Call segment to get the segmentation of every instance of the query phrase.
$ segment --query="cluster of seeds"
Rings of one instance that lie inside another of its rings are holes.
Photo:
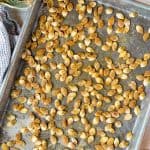
[[[148,65],[150,58],[150,52],[145,53],[142,58],[137,58],[133,57],[126,47],[120,45],[119,40],[119,34],[128,34],[130,31],[131,22],[129,18],[137,17],[137,13],[131,12],[127,17],[121,12],[117,11],[112,8],[106,8],[102,5],[98,4],[94,1],[85,2],[84,0],[78,0],[76,5],[68,0],[57,0],[56,6],[53,5],[53,1],[46,0],[49,13],[40,17],[38,26],[32,36],[32,39],[26,44],[26,48],[22,55],[22,59],[26,61],[26,65],[21,76],[16,80],[14,88],[11,93],[13,103],[12,108],[14,114],[18,113],[21,115],[28,115],[30,119],[29,125],[22,127],[13,139],[2,144],[1,146],[2,150],[8,150],[13,147],[16,148],[25,146],[27,144],[23,138],[28,133],[33,144],[33,150],[62,149],[66,150],[70,149],[85,150],[89,149],[102,150],[112,150],[119,147],[123,149],[127,147],[133,136],[132,130],[122,134],[123,136],[116,134],[122,127],[124,122],[130,122],[134,116],[138,116],[140,112],[139,100],[144,100],[145,96],[145,87],[150,83],[150,71],[146,71],[142,74],[136,74],[134,79],[130,81],[128,79],[132,72],[138,68],[144,68]],[[140,25],[136,25],[135,30],[142,35],[145,42],[149,41],[149,33],[144,31],[144,28]],[[66,20],[73,11],[77,14],[77,23],[72,25],[65,23]],[[16,115],[9,114],[6,121],[8,127],[16,125]],[[107,34],[105,38],[100,36],[99,31],[105,30]],[[116,53],[117,57],[115,60],[111,57],[111,53]],[[48,132],[48,137],[43,138],[42,134]],[[105,20],[102,16],[104,13],[109,18]],[[101,60],[100,55],[103,56]]]

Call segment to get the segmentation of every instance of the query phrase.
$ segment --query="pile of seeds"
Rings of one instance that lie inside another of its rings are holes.
[[[66,0],[58,0],[54,6],[52,1],[46,1],[49,13],[40,17],[38,26],[33,35],[31,40],[26,44],[26,48],[22,55],[22,59],[26,61],[26,65],[21,76],[16,80],[14,88],[11,93],[12,101],[12,108],[13,114],[9,113],[6,117],[6,125],[11,128],[17,124],[17,113],[21,116],[27,115],[30,119],[29,124],[19,129],[19,132],[9,141],[7,141],[1,145],[2,150],[7,150],[11,147],[17,148],[21,147],[21,149],[27,144],[23,137],[27,134],[33,143],[33,150],[62,149],[69,149],[86,150],[90,149],[101,150],[111,150],[117,148],[126,148],[132,139],[133,135],[132,131],[128,131],[123,133],[124,140],[118,133],[123,127],[124,123],[132,121],[133,117],[140,115],[140,100],[144,100],[145,96],[145,87],[150,83],[150,71],[146,71],[141,74],[136,74],[129,83],[128,79],[136,69],[144,68],[149,64],[150,56],[149,52],[145,53],[142,58],[134,58],[125,46],[120,45],[120,34],[127,35],[130,31],[131,22],[129,18],[133,19],[137,16],[137,12],[132,12],[126,17],[123,13],[110,8],[106,8],[102,5],[98,4],[94,1],[85,2],[84,0],[78,0],[76,4]],[[149,38],[149,32],[140,25],[135,25],[135,29],[144,42],[148,42]],[[98,33],[105,30],[107,36],[103,37]],[[75,25],[70,21],[69,25],[67,20],[77,19]],[[76,18],[72,18],[71,12],[76,13]],[[101,15],[105,14],[109,18],[105,19]],[[111,55],[116,54],[115,60]]]

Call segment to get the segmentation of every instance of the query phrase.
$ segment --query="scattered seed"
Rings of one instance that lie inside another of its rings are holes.
[[[132,132],[128,132],[126,135],[126,139],[127,141],[131,141],[131,140],[133,136]]]
[[[138,13],[136,12],[130,12],[129,15],[130,18],[134,18],[138,16]]]
[[[136,25],[136,31],[141,34],[143,34],[144,30],[142,26],[140,25]]]
[[[124,15],[120,12],[117,12],[116,15],[117,18],[120,19],[124,19]]]
[[[113,13],[113,9],[111,8],[106,8],[105,11],[106,14],[109,15]]]

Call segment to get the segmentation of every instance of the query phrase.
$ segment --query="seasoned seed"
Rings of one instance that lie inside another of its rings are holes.
[[[89,144],[93,142],[94,140],[94,136],[89,136],[87,140]]]
[[[108,118],[107,120],[106,118],[106,123],[111,123],[115,122],[115,119],[113,118]]]
[[[106,8],[105,11],[106,14],[109,15],[113,13],[113,9],[109,7],[110,8]]]
[[[120,121],[116,121],[115,123],[115,127],[120,128],[122,125]]]
[[[1,145],[1,149],[4,150],[9,150],[9,148],[6,143],[4,143]]]
[[[75,144],[73,142],[69,142],[67,145],[67,147],[71,149],[75,149]]]
[[[128,113],[129,114],[125,114],[124,119],[125,120],[131,120],[132,118],[132,114]]]
[[[134,109],[134,113],[138,116],[139,115],[141,111],[139,106],[136,106]]]
[[[104,144],[108,141],[108,137],[104,136],[100,138],[100,143],[103,144]]]
[[[143,41],[147,42],[145,41],[149,40],[150,36],[150,33],[146,32],[143,34]]]
[[[110,49],[111,48],[107,45],[102,45],[102,48],[101,46],[102,51],[109,51]]]
[[[144,76],[142,75],[136,75],[136,79],[139,81],[143,81],[144,80]]]
[[[129,15],[130,18],[134,18],[138,16],[138,13],[136,12],[130,12]]]
[[[113,139],[112,137],[108,139],[107,144],[107,145],[112,146],[114,142],[114,137]]]
[[[50,141],[54,146],[57,142],[57,138],[53,135],[51,135],[50,137]]]
[[[126,135],[126,139],[127,141],[131,141],[131,140],[133,136],[132,132],[128,132]]]
[[[87,137],[86,133],[85,132],[81,132],[80,137],[82,139],[86,139]]]
[[[136,31],[141,34],[143,34],[144,30],[142,26],[140,25],[136,25]]]
[[[68,137],[64,135],[62,135],[61,138],[61,142],[63,145],[67,145],[69,141]]]
[[[92,136],[96,134],[96,129],[95,128],[91,128],[89,131],[89,135],[91,135]]]
[[[150,83],[150,78],[148,77],[146,78],[144,78],[143,84],[144,86],[148,86]]]
[[[129,144],[129,143],[123,140],[123,141],[120,142],[119,147],[122,148],[126,148]]]
[[[117,18],[120,19],[124,19],[124,15],[120,12],[117,12],[116,15]]]
[[[115,138],[114,141],[114,146],[117,147],[118,147],[119,143],[119,139],[117,138]]]
[[[92,124],[93,122],[93,125],[95,125],[99,124],[99,117],[94,117],[93,120]]]

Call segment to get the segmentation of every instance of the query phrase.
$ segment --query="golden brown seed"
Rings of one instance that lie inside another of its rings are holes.
[[[105,11],[106,14],[109,15],[113,13],[113,9],[111,8],[106,8]]]
[[[80,137],[82,139],[86,139],[87,137],[86,133],[85,132],[81,132]]]
[[[109,18],[108,21],[108,26],[110,26],[114,25],[115,20],[114,16],[113,16]]]
[[[68,135],[72,137],[73,137],[77,136],[77,132],[73,129],[68,129]]]
[[[114,31],[113,30],[112,26],[108,26],[107,29],[107,33],[110,34]]]
[[[104,21],[100,19],[98,22],[98,28],[100,28],[100,29],[104,27]]]
[[[134,113],[138,116],[139,115],[141,111],[139,106],[136,106],[134,109]]]
[[[69,142],[67,145],[67,147],[71,149],[75,149],[75,144],[73,142]]]
[[[117,147],[118,147],[119,143],[119,139],[117,138],[115,138],[114,141],[114,146]]]
[[[144,77],[150,77],[150,70],[148,70],[144,72]]]
[[[143,34],[143,41],[147,42],[145,41],[149,40],[150,36],[150,33],[146,32]]]
[[[2,143],[1,148],[3,150],[9,150],[9,148],[6,143]]]
[[[99,124],[99,117],[94,117],[92,122],[94,126],[95,125]]]
[[[136,75],[136,79],[139,81],[143,81],[144,80],[144,76],[142,75]]]
[[[136,86],[137,86],[135,81],[131,81],[129,84],[129,87],[134,90],[136,90]]]
[[[140,64],[141,69],[142,68],[147,66],[148,62],[145,60],[146,61],[142,61]]]
[[[70,11],[72,11],[73,7],[73,4],[71,3],[70,2],[67,6],[67,10]]]
[[[91,34],[95,32],[96,31],[96,27],[93,26],[88,28],[88,33]]]
[[[71,125],[73,122],[73,118],[71,117],[70,116],[67,120],[68,125]]]
[[[106,123],[111,123],[115,122],[115,119],[113,118],[108,118],[107,120],[106,118]]]
[[[132,118],[132,114],[128,113],[126,115],[125,113],[124,120],[131,120]]]
[[[92,7],[89,5],[87,5],[87,13],[91,14],[92,12]]]
[[[118,26],[121,28],[123,28],[125,24],[124,25],[124,20],[118,19]]]
[[[103,146],[101,145],[95,145],[95,150],[103,150]]]
[[[28,111],[28,109],[24,107],[24,109],[23,107],[20,111],[20,113],[26,114]]]
[[[108,137],[104,136],[100,138],[100,143],[103,144],[104,144],[108,141]]]
[[[61,142],[63,145],[67,145],[69,141],[68,137],[64,135],[62,135],[61,138]]]
[[[143,91],[139,96],[140,101],[141,100],[144,100],[145,96],[145,93]]]
[[[12,98],[16,98],[20,95],[21,91],[19,90],[12,90],[11,95]]]
[[[101,46],[102,51],[109,51],[110,49],[111,48],[107,45],[102,45],[102,48]]]
[[[123,141],[120,142],[119,147],[122,148],[126,148],[129,144],[129,143],[123,140]]]
[[[143,84],[144,86],[148,86],[150,83],[150,78],[148,77],[146,78],[144,78]]]
[[[126,135],[126,140],[128,141],[132,141],[130,140],[134,137],[133,136],[132,132],[128,132]]]
[[[94,140],[94,136],[89,136],[87,140],[89,144],[93,142]]]
[[[143,34],[144,30],[142,26],[140,25],[136,25],[136,31],[141,34]]]
[[[118,128],[122,127],[122,125],[121,121],[116,121],[115,123],[115,127]]]
[[[138,16],[138,13],[136,12],[130,12],[129,15],[130,18],[134,18]]]
[[[107,145],[112,146],[114,142],[114,138],[109,138],[107,142]]]
[[[91,135],[92,136],[96,134],[96,129],[95,128],[91,128],[89,131],[89,135]]]
[[[144,56],[144,60],[149,60],[150,58],[150,53],[145,53]]]
[[[53,135],[51,135],[50,137],[50,141],[54,146],[57,142],[57,138]]]
[[[116,15],[117,18],[120,19],[124,19],[124,15],[120,12],[117,12]]]

